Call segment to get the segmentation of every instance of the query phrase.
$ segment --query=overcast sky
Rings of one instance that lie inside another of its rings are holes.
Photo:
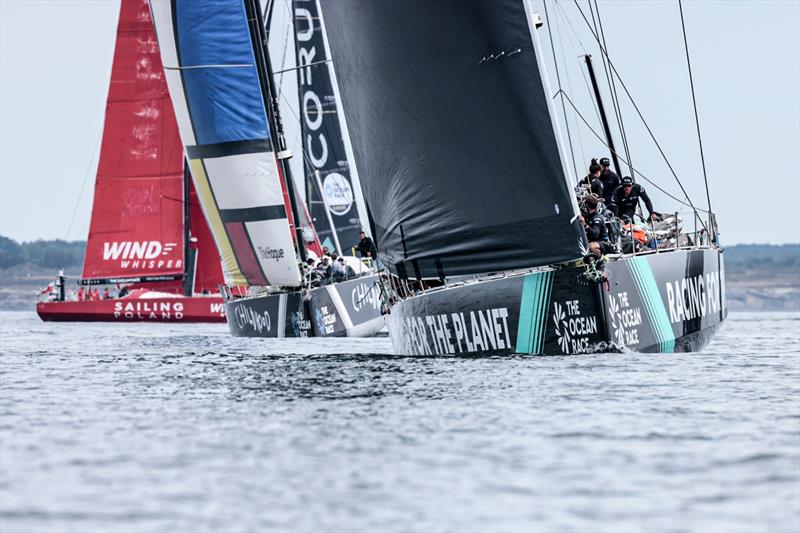
[[[76,0],[34,1],[0,0],[0,233],[18,240],[86,237],[118,15],[117,0]],[[724,243],[800,242],[800,175],[800,2],[796,1],[686,1],[684,7],[713,206],[717,213]],[[706,206],[677,2],[600,1],[599,6],[610,56],[694,202]],[[599,72],[603,69],[597,45],[572,0],[547,4],[551,21],[539,31],[551,77],[552,93],[557,87],[547,28],[553,29],[563,87],[597,131],[602,131],[590,101],[581,54],[591,53]],[[629,104],[623,101],[622,110],[634,166],[667,190],[680,196],[680,189]],[[578,160],[607,154],[585,126],[576,129],[574,114],[567,115]],[[680,207],[643,181],[658,210],[671,211]],[[579,2],[589,17],[587,1]],[[545,17],[541,0],[534,2]]]

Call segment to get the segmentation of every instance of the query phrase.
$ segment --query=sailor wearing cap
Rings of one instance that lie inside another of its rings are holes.
[[[620,184],[620,177],[610,169],[610,163],[609,158],[603,156],[599,161],[601,168],[600,180],[603,184],[603,197],[607,206],[611,203],[611,198],[614,192]]]
[[[635,213],[640,197],[644,202],[651,219],[655,220],[656,218],[651,200],[642,186],[633,182],[632,177],[626,176],[621,179],[621,185],[616,189],[612,195],[609,207],[614,214],[621,218],[628,217],[632,220]]]

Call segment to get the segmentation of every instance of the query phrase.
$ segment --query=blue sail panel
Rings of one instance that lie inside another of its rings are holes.
[[[269,139],[270,135],[262,99],[262,95],[254,58],[246,13],[242,2],[222,2],[211,0],[177,0],[173,14],[177,23],[177,41],[187,102],[192,117],[197,144],[201,145],[260,139]]]

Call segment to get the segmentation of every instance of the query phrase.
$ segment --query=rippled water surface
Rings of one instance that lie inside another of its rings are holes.
[[[798,531],[800,527],[800,316],[789,314],[732,314],[724,329],[702,354],[664,355],[617,354],[558,357],[505,357],[472,359],[392,357],[390,339],[278,340],[229,338],[225,325],[156,325],[44,324],[32,313],[2,313],[0,343],[0,529],[4,531],[434,531]]]

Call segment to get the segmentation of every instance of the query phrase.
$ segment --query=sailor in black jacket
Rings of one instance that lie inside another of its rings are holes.
[[[356,246],[356,250],[359,251],[362,257],[376,259],[378,250],[372,239],[368,238],[363,230],[359,234],[360,241]]]
[[[651,200],[642,186],[633,182],[631,177],[626,176],[622,178],[622,184],[613,193],[609,207],[614,214],[620,218],[628,216],[632,221],[640,198],[644,201],[647,210],[651,219],[655,219],[653,207]]]
[[[610,162],[608,158],[601,158],[599,163],[601,167],[601,173],[599,178],[603,185],[603,196],[606,206],[610,205],[612,200],[612,195],[621,183],[620,178],[617,174],[610,169]]]
[[[597,208],[598,204],[597,198],[589,196],[586,201],[587,214],[582,220],[589,245],[590,252],[598,256],[602,253],[608,253],[612,251],[612,247],[609,239],[605,217],[599,213]]]
[[[601,166],[593,162],[590,167],[589,173],[581,182],[581,184],[589,187],[591,193],[599,197],[603,195],[604,188],[603,183],[600,178]]]

